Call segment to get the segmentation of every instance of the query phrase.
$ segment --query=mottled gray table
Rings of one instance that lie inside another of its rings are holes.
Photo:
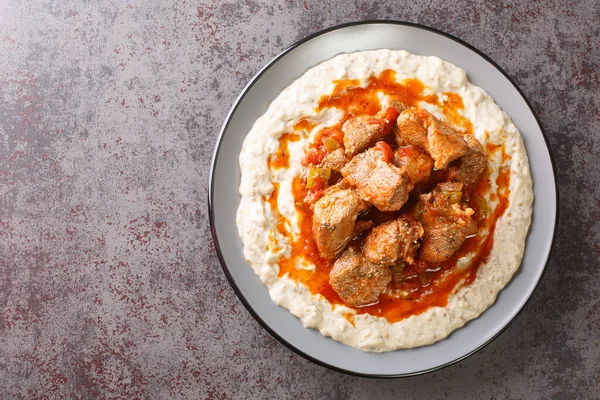
[[[1,1],[0,8],[0,374],[3,397],[96,398],[112,397],[289,398],[598,398],[600,389],[600,256],[600,7],[595,0],[564,2],[439,1],[383,2],[372,5],[357,1],[243,1],[211,2],[81,1]],[[212,245],[207,214],[207,187],[209,166],[215,140],[226,113],[247,81],[271,58],[293,42],[317,30],[342,22],[378,18],[397,19],[421,23],[449,32],[487,53],[515,79],[532,103],[545,128],[556,157],[561,213],[557,241],[541,285],[516,321],[490,345],[468,359],[438,372],[410,379],[379,381],[342,375],[306,361],[269,336],[242,306],[224,276]]]

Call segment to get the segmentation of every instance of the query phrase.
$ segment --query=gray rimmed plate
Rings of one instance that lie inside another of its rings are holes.
[[[403,22],[383,21],[367,21],[334,27],[317,33],[291,46],[266,65],[247,85],[228,114],[217,142],[213,158],[209,194],[209,207],[212,232],[219,259],[230,282],[241,300],[255,318],[278,340],[301,355],[324,366],[352,374],[377,377],[396,377],[420,374],[444,367],[467,357],[486,345],[502,332],[515,317],[532,294],[543,272],[552,245],[557,215],[557,193],[552,160],[545,135],[528,102],[514,83],[492,60],[471,46],[447,34],[422,26]],[[401,49],[420,55],[435,55],[464,69],[472,83],[484,89],[511,118],[523,136],[530,161],[535,196],[533,217],[522,265],[511,281],[500,293],[495,303],[478,318],[452,333],[448,338],[431,345],[418,348],[384,353],[369,353],[354,349],[323,336],[316,330],[304,328],[298,319],[287,310],[274,304],[269,296],[268,291],[245,261],[236,226],[236,214],[240,199],[238,191],[240,180],[238,158],[245,136],[279,93],[310,68],[339,54],[380,48]]]

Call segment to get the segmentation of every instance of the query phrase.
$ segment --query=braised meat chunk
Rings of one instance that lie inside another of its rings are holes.
[[[449,163],[459,158],[467,153],[468,147],[464,139],[455,131],[450,127],[425,110],[420,110],[413,108],[409,108],[401,113],[397,120],[398,129],[397,131],[403,142],[409,145],[417,146],[429,153],[434,161],[434,165],[436,169],[444,169],[448,167]]]
[[[343,124],[342,129],[344,136],[343,141],[345,152],[348,157],[352,157],[373,144],[383,136],[383,124],[376,121],[370,116],[359,116],[348,120]]]
[[[352,236],[353,239],[358,237],[373,227],[373,221],[369,220],[357,220],[355,224],[354,230]]]
[[[397,119],[397,124],[398,130],[394,130],[395,133],[404,144],[416,146],[428,152],[429,152],[429,145],[427,137],[427,121],[430,115],[427,111],[414,108],[411,107],[402,112]]]
[[[421,260],[433,263],[440,263],[451,257],[460,247],[467,237],[473,230],[472,216],[474,211],[461,202],[463,183],[438,183],[431,193],[419,195],[418,217],[423,226],[424,230],[419,256]]]
[[[475,137],[469,134],[466,134],[462,136],[469,148],[468,152],[449,167],[449,179],[455,181],[462,182],[466,184],[472,184],[477,181],[484,171],[487,163],[483,147]]]
[[[352,189],[340,189],[329,191],[314,204],[313,224],[312,229],[315,242],[322,257],[330,259],[335,257],[346,245],[351,238],[354,230],[357,216],[367,206]]]
[[[340,190],[353,189],[353,187],[346,182],[346,181],[342,179],[334,185],[326,187],[322,192],[320,192],[318,196],[311,196],[310,193],[302,200],[306,203],[313,205],[314,210],[314,204],[320,199],[324,196],[330,193]]]
[[[362,256],[359,250],[353,247],[349,247],[339,256],[330,272],[329,283],[342,300],[347,304],[353,306],[361,306],[371,304],[377,302],[381,293],[391,280],[391,272],[389,268],[384,266],[372,263]]]
[[[371,203],[377,207],[380,211],[398,211],[408,198],[408,191],[406,183],[403,178],[400,169],[395,166],[386,160],[389,156],[383,151],[375,148],[371,148],[355,156],[342,170],[342,175],[348,183],[356,188],[356,192],[362,199]]]
[[[418,240],[423,236],[424,230],[420,223],[413,218],[407,215],[401,215],[398,219],[385,222],[374,228],[371,231],[364,241],[363,250],[365,257],[370,261],[374,263],[386,266],[390,266],[401,260],[405,261],[412,264],[414,261],[414,257],[419,245]]]
[[[342,148],[338,148],[333,151],[325,156],[319,165],[322,168],[328,168],[334,171],[341,172],[341,169],[345,166],[348,161],[346,157]]]
[[[389,102],[389,107],[393,108],[399,115],[401,113],[410,107],[400,101],[395,99],[394,99]]]
[[[401,146],[405,145],[405,144],[400,135],[397,123],[397,116],[391,125],[391,130],[397,146]],[[391,100],[388,106],[393,109],[398,113],[398,116],[404,111],[410,107],[398,100]]]
[[[411,191],[417,183],[428,179],[433,168],[433,161],[429,155],[419,149],[417,146],[400,146],[394,153],[394,163],[407,178],[409,186],[408,190]]]
[[[465,230],[460,226],[454,223],[441,221],[436,224],[426,226],[426,229],[420,254],[420,259],[428,262],[437,263],[443,262],[452,256],[460,247],[466,238]]]
[[[445,210],[448,206],[452,206],[454,204],[459,203],[462,197],[462,191],[464,187],[463,183],[457,182],[441,182],[436,185],[432,191],[431,194],[432,203],[437,207]]]
[[[459,158],[467,153],[468,149],[467,144],[460,135],[446,124],[442,122],[438,119],[431,115],[428,127],[428,134],[429,152],[434,161],[435,168],[439,170],[447,168],[449,163]]]

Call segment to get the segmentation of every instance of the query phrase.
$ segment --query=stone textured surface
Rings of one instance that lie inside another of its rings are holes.
[[[332,1],[186,1],[164,2],[128,1],[4,1],[0,2],[0,383],[4,398],[309,398],[594,398],[600,390],[600,268],[600,170],[597,163],[600,152],[600,8],[595,0],[561,2],[445,1],[381,2]],[[517,81],[541,118],[556,156],[561,215],[556,245],[541,285],[516,321],[494,342],[470,358],[441,371],[411,379],[381,381],[346,376],[308,362],[271,338],[240,304],[221,271],[211,240],[207,212],[207,184],[211,153],[223,119],[242,87],[263,64],[295,41],[315,31],[344,21],[385,18],[419,22],[451,33],[489,54]]]

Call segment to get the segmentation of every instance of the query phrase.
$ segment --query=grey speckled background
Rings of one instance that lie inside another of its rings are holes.
[[[598,398],[600,390],[600,168],[600,8],[595,0],[560,2],[445,1],[377,2],[376,6],[357,1],[241,1],[211,2],[81,1],[4,1],[0,1],[0,382],[3,398],[168,398],[446,398]],[[206,203],[209,165],[215,140],[228,109],[250,77],[285,47],[312,32],[344,21],[385,18],[418,22],[447,31],[485,51],[514,78],[531,101],[548,134],[556,156],[561,214],[557,243],[541,285],[516,321],[493,343],[470,358],[444,370],[414,379],[380,381],[346,376],[308,362],[271,338],[241,305],[222,273],[211,242]]]

